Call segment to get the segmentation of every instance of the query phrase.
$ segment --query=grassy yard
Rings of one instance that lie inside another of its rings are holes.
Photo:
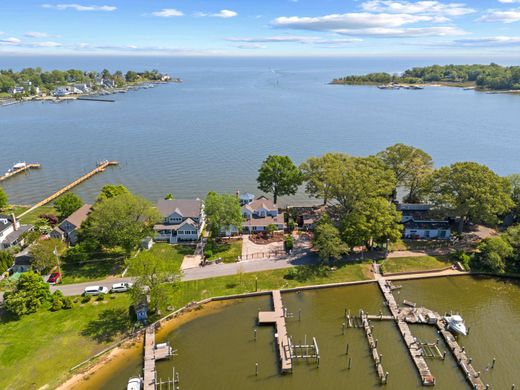
[[[436,257],[430,256],[420,256],[416,257],[410,257],[388,258],[382,262],[384,271],[386,273],[407,272],[431,270],[439,269],[447,267],[451,265],[449,258],[445,256],[440,256]]]
[[[217,243],[213,241],[208,243],[205,249],[205,255],[209,249],[212,254],[208,259],[210,261],[215,260],[221,258],[224,263],[232,263],[237,261],[237,257],[242,255],[242,240],[238,241],[232,241],[228,243]]]
[[[450,244],[449,241],[443,240],[399,240],[398,242],[392,243],[391,242],[390,247],[391,251],[422,250],[430,250],[449,247]]]
[[[24,216],[20,219],[20,223],[25,224],[34,224],[38,219],[40,215],[47,214],[57,215],[57,212],[52,204],[46,205],[40,207]],[[28,209],[27,207],[14,207],[11,212],[14,212],[17,216]]]
[[[70,368],[105,348],[116,339],[120,338],[120,334],[131,326],[128,316],[129,297],[125,294],[119,294],[114,300],[107,297],[104,302],[89,303],[82,306],[76,304],[73,309],[53,312],[43,309],[37,313],[26,316],[17,321],[10,321],[4,317],[0,317],[0,332],[2,336],[0,346],[0,389],[37,389],[46,384],[52,389],[66,376]]]
[[[103,260],[94,260],[79,264],[73,263],[65,263],[61,265],[62,281],[63,284],[71,284],[104,279],[109,276],[120,276],[124,268],[124,258],[120,257],[114,258],[107,258]]]
[[[177,245],[173,246],[169,244],[163,243],[156,243],[150,250],[146,251],[141,251],[138,256],[139,259],[145,260],[152,257],[159,257],[168,261],[171,266],[171,272],[175,273],[179,272],[184,256],[188,255],[192,255],[196,247],[187,245]],[[130,269],[127,276],[133,276]]]

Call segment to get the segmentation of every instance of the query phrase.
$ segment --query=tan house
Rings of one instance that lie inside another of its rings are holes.
[[[81,226],[88,216],[91,210],[92,206],[88,204],[85,204],[63,221],[51,231],[50,236],[53,238],[59,239],[67,242],[68,244],[73,245],[77,242],[77,231]]]

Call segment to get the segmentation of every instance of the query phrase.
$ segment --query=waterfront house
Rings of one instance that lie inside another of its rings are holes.
[[[25,92],[25,88],[21,86],[16,86],[12,88],[9,91],[10,94],[24,93]]]
[[[83,83],[79,84],[76,84],[73,86],[75,90],[80,91],[77,93],[88,93],[92,90],[91,89],[87,84]]]
[[[156,240],[168,242],[174,244],[180,241],[196,241],[201,237],[205,224],[204,204],[202,200],[198,199],[178,199],[172,200],[160,199],[157,204],[157,208],[163,218],[162,223],[154,226],[154,229],[157,233]]]
[[[255,195],[250,193],[247,193],[241,194],[238,192],[237,192],[239,199],[240,205],[243,206],[247,204],[249,204],[255,200]]]
[[[0,215],[0,250],[8,249],[13,246],[19,245],[23,245],[23,234],[33,229],[33,225],[21,225],[17,220],[14,214],[9,216],[5,215]]]
[[[53,92],[53,95],[57,97],[62,97],[70,95],[72,93],[69,88],[70,87],[64,86],[59,86],[61,87],[57,87]]]
[[[265,231],[268,225],[275,225],[278,230],[284,230],[285,226],[284,213],[279,213],[277,206],[269,199],[263,196],[261,196],[253,201],[242,206],[242,215],[244,219],[243,226],[242,225],[243,231],[250,233]]]
[[[92,206],[88,204],[85,204],[63,221],[51,231],[50,236],[53,238],[59,239],[65,241],[69,244],[72,245],[76,244],[77,240],[77,230],[81,227],[82,223],[86,220],[91,210]]]
[[[398,204],[397,208],[402,214],[402,218],[401,222],[404,226],[403,237],[407,239],[449,239],[451,236],[451,230],[449,222],[444,220],[439,220],[432,218],[431,213],[432,206],[428,204]]]

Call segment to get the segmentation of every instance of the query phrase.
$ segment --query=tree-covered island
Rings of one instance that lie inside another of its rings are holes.
[[[512,66],[506,67],[492,63],[488,65],[444,65],[446,66],[435,65],[424,67],[416,67],[406,70],[402,74],[376,73],[371,73],[364,75],[352,75],[331,80],[331,84],[357,85],[384,85],[397,84],[406,85],[437,84],[461,87],[473,87],[479,90],[490,91],[520,91],[520,66]]]
[[[130,70],[125,73],[118,71],[111,73],[107,68],[100,72],[77,70],[78,69],[44,71],[38,67],[36,68],[26,68],[18,72],[11,70],[0,70],[0,99],[9,99],[22,100],[71,97],[87,94],[102,94],[125,90],[143,84],[175,81],[179,83],[180,79],[173,79],[167,74],[161,73],[157,70],[138,72]]]

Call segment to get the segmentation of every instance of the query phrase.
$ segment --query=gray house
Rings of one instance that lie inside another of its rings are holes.
[[[71,245],[74,245],[77,241],[77,231],[81,226],[86,219],[91,210],[92,206],[88,204],[85,204],[54,228],[50,234],[51,237],[65,241]]]
[[[157,233],[156,240],[167,241],[172,244],[182,241],[197,241],[201,236],[205,223],[204,205],[201,199],[197,199],[193,200],[189,199],[180,199],[176,200],[158,200],[157,207],[163,218],[163,223],[155,225],[154,229]]]

